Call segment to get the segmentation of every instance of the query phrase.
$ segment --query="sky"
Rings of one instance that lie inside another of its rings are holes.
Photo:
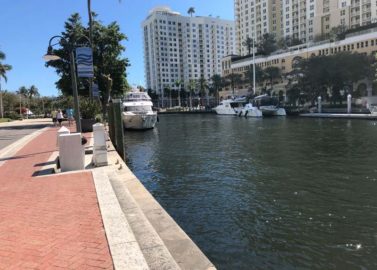
[[[12,70],[7,73],[8,82],[1,81],[2,90],[15,91],[22,86],[28,87],[35,85],[42,96],[58,96],[58,91],[54,85],[58,78],[53,68],[46,68],[42,57],[46,53],[49,39],[53,36],[61,33],[64,29],[64,23],[72,13],[79,12],[85,25],[88,21],[87,8],[87,0],[0,0],[0,50],[7,54],[4,63],[12,65]],[[122,44],[127,48],[123,56],[129,58],[131,65],[127,70],[127,78],[130,85],[145,85],[144,74],[143,49],[141,22],[147,17],[150,10],[157,6],[168,6],[186,16],[189,7],[195,7],[195,16],[218,16],[223,19],[234,20],[233,0],[109,0],[92,0],[92,10],[99,15],[99,19],[105,24],[115,21],[119,23],[121,30],[129,39]]]

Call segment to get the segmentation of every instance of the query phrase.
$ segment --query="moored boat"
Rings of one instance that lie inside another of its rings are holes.
[[[153,103],[152,103],[151,99],[147,93],[143,92],[138,92],[134,90],[126,94],[123,104],[122,120],[123,119],[124,128],[129,129],[141,130],[154,128],[157,121],[157,112],[152,110]]]
[[[255,97],[253,100],[252,105],[262,111],[263,116],[286,116],[286,112],[284,108],[280,107],[279,106],[279,102],[277,98],[269,96],[266,94]]]

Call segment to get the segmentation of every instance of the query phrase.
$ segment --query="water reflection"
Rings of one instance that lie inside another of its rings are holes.
[[[375,143],[376,126],[374,122],[342,120],[285,118],[248,119],[207,115],[170,115],[161,117],[157,128],[150,132],[126,133],[127,154],[131,168],[151,192],[216,265],[220,269],[373,269],[377,264],[374,254],[377,246],[376,240],[377,202],[375,198],[377,172],[375,166],[377,155],[377,147]]]

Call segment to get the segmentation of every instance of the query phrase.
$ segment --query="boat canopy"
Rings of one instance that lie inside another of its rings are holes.
[[[277,106],[279,105],[279,101],[278,98],[269,96],[267,95],[262,95],[255,97],[252,102],[253,106],[271,106],[269,105]]]
[[[132,93],[128,93],[125,98],[125,101],[150,101],[151,99],[147,93],[143,92],[130,92]]]

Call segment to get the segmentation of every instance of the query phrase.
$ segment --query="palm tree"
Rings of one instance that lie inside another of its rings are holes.
[[[265,75],[266,73],[266,78],[268,78],[270,82],[271,87],[271,91],[273,88],[273,81],[276,79],[281,77],[281,72],[279,68],[277,67],[267,67],[264,71]]]
[[[231,86],[232,90],[232,94],[234,97],[235,91],[235,87],[241,83],[242,81],[242,76],[241,74],[237,74],[231,73],[232,74],[228,74],[225,78],[227,84]]]
[[[7,81],[6,73],[12,69],[12,66],[11,66],[7,64],[2,64],[2,60],[5,60],[5,55],[1,50],[0,53],[0,109],[1,117],[2,119],[4,115],[3,102],[3,98],[1,88],[1,78],[3,78],[6,83]]]
[[[194,91],[196,87],[196,81],[192,79],[190,79],[188,83],[189,95],[190,111],[192,108],[192,94]]]
[[[251,39],[248,35],[246,39],[246,40],[242,42],[242,45],[246,47],[248,51],[248,55],[252,54],[251,53],[251,49],[253,46],[253,39]]]
[[[219,102],[219,90],[223,85],[223,80],[220,74],[215,74],[211,77],[211,81],[212,87],[213,87],[215,92],[216,104],[220,103]]]
[[[165,85],[164,90],[169,92],[169,108],[173,107],[172,106],[172,98],[171,93],[172,91],[170,85]]]
[[[261,67],[257,66],[255,66],[255,75],[256,85],[261,82],[265,80],[266,76],[265,72],[264,71]],[[244,76],[246,82],[250,84],[250,89],[252,89],[253,87],[253,81],[254,77],[253,74],[253,70],[254,69],[250,68],[249,69],[245,71]],[[255,90],[253,89],[253,92],[256,93],[256,88]]]
[[[190,13],[191,18],[193,16],[191,15],[195,13],[195,8],[194,7],[190,7],[187,12],[189,15]]]
[[[175,85],[177,87],[178,95],[178,106],[181,107],[181,85],[183,84],[182,80],[178,80],[180,79],[176,80]]]
[[[205,105],[209,106],[208,91],[208,83],[206,79],[205,79],[203,75],[199,78],[199,79],[197,83],[198,83],[198,87],[200,92],[200,96],[203,97],[205,94],[206,98],[206,102],[207,104]]]

